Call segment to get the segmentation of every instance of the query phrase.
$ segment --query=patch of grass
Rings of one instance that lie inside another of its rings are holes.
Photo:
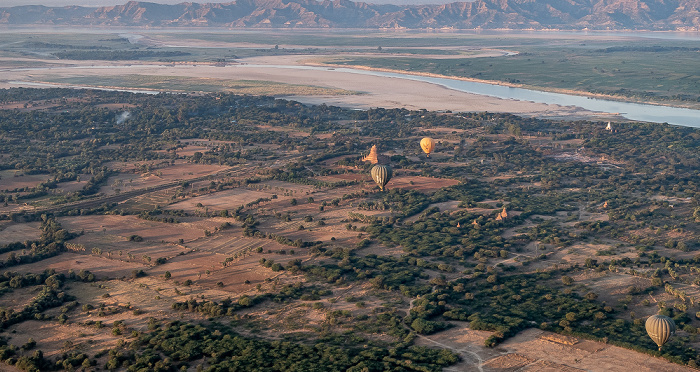
[[[166,76],[133,74],[122,76],[94,76],[72,77],[45,77],[39,78],[43,81],[62,84],[79,85],[94,87],[149,89],[159,91],[168,91],[189,92],[193,91],[216,92],[229,92],[238,94],[259,95],[344,95],[360,94],[346,90],[320,87],[316,86],[279,83],[266,81],[248,80],[231,80],[211,78],[197,78],[181,76]]]

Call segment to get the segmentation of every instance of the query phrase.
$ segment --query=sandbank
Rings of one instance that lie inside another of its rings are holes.
[[[288,65],[303,65],[322,56],[295,55],[284,56],[254,57],[240,60],[240,64],[227,65],[223,67],[202,64],[167,65],[158,63],[128,64],[115,62],[77,61],[64,65],[55,64],[49,67],[28,69],[12,68],[0,70],[0,88],[30,86],[28,82],[43,81],[43,78],[140,74],[147,75],[182,76],[237,80],[255,80],[343,89],[360,93],[355,95],[303,96],[289,96],[283,97],[311,104],[326,104],[361,109],[382,107],[393,108],[424,109],[434,111],[447,110],[455,112],[506,112],[526,116],[549,118],[584,119],[623,119],[618,117],[596,113],[578,107],[553,105],[515,100],[510,100],[456,91],[435,84],[407,79],[372,76],[338,71],[332,68],[325,70],[304,70],[280,68],[275,66]],[[46,60],[47,63],[56,63],[56,60]]]

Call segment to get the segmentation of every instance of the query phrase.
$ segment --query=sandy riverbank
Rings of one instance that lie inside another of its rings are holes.
[[[304,103],[336,105],[361,109],[375,107],[437,110],[507,112],[527,116],[578,119],[582,118],[608,120],[608,118],[621,119],[610,115],[603,115],[575,107],[542,104],[524,101],[508,100],[451,90],[434,84],[404,79],[371,76],[342,72],[330,68],[324,71],[314,70],[296,70],[277,68],[272,65],[302,65],[321,56],[277,56],[248,58],[240,61],[245,65],[231,65],[224,67],[205,65],[170,65],[150,64],[128,65],[102,61],[98,66],[93,62],[76,62],[70,65],[54,65],[49,69],[10,69],[0,70],[0,88],[7,88],[13,86],[23,86],[22,82],[43,81],[47,78],[89,76],[97,77],[108,75],[114,76],[139,74],[148,75],[181,76],[237,80],[255,80],[338,88],[363,93],[358,95],[326,96],[301,96],[287,97]]]

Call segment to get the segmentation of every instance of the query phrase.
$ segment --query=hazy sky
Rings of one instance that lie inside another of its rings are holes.
[[[129,1],[127,0],[0,0],[0,7],[7,7],[23,5],[67,6],[68,5],[91,6],[95,7],[104,6],[120,5]],[[455,2],[459,0],[364,0],[364,2],[379,4],[395,4],[399,5],[414,4],[438,4]],[[184,2],[186,0],[144,0],[148,2],[166,4],[176,4]],[[233,0],[210,0],[194,1],[190,0],[190,2],[203,3],[227,3]],[[462,1],[470,1],[468,0],[461,0]]]

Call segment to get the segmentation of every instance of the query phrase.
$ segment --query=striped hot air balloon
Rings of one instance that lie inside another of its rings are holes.
[[[649,317],[646,321],[645,326],[648,334],[653,341],[657,344],[660,352],[662,347],[675,332],[676,326],[673,320],[666,316],[657,314]]]
[[[392,170],[390,166],[386,165],[376,164],[371,170],[371,175],[373,179],[379,186],[380,190],[384,191],[384,186],[388,183],[392,176]]]

